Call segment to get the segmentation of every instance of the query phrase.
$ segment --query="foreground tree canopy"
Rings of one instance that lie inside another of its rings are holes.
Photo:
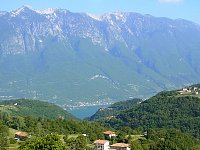
[[[46,135],[46,136],[42,138],[38,138],[28,141],[27,141],[20,146],[19,149],[20,150],[56,150],[54,149],[59,150],[67,150],[67,148],[63,143],[58,135],[54,134],[50,134]]]
[[[8,132],[8,127],[2,124],[2,122],[0,122],[0,150],[6,150],[9,144],[8,138],[9,130]]]
[[[131,149],[134,150],[199,150],[200,148],[200,141],[187,134],[181,132],[181,131],[174,129],[149,129],[147,132],[147,134],[146,139],[142,139],[136,140],[131,142]]]

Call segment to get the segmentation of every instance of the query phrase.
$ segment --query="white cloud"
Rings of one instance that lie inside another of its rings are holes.
[[[161,3],[179,3],[183,1],[184,0],[157,0]]]

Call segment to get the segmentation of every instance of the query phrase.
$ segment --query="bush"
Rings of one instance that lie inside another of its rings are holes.
[[[16,144],[18,142],[13,138],[9,138],[10,144]]]

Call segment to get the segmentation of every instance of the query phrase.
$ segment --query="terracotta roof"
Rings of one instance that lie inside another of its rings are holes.
[[[19,132],[17,132],[14,134],[22,137],[27,137],[28,135],[28,133],[17,131]]]
[[[102,133],[109,135],[112,134],[115,134],[115,132],[110,131],[106,131]]]
[[[113,147],[117,147],[124,148],[129,147],[129,144],[121,143],[116,143],[110,146]]]
[[[95,143],[101,144],[105,144],[105,143],[110,141],[105,140],[97,140],[93,143],[97,144]]]

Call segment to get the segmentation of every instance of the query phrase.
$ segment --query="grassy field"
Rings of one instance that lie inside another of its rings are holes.
[[[9,129],[9,137],[10,139],[14,139],[15,135],[15,133],[17,130],[10,128]],[[16,140],[16,143],[12,144],[9,145],[9,150],[17,150],[18,146],[19,148],[19,144]]]
[[[14,138],[15,136],[15,132],[16,134],[17,130],[10,128],[9,129],[9,136],[10,138]]]
[[[81,134],[70,134],[69,136],[68,134],[68,139],[72,138],[76,138]]]
[[[19,144],[17,143],[15,144],[10,144],[9,146],[9,150],[17,150],[19,146]]]
[[[131,141],[134,141],[140,139],[145,139],[144,135],[131,135]],[[126,137],[127,139],[129,135],[127,135]]]

